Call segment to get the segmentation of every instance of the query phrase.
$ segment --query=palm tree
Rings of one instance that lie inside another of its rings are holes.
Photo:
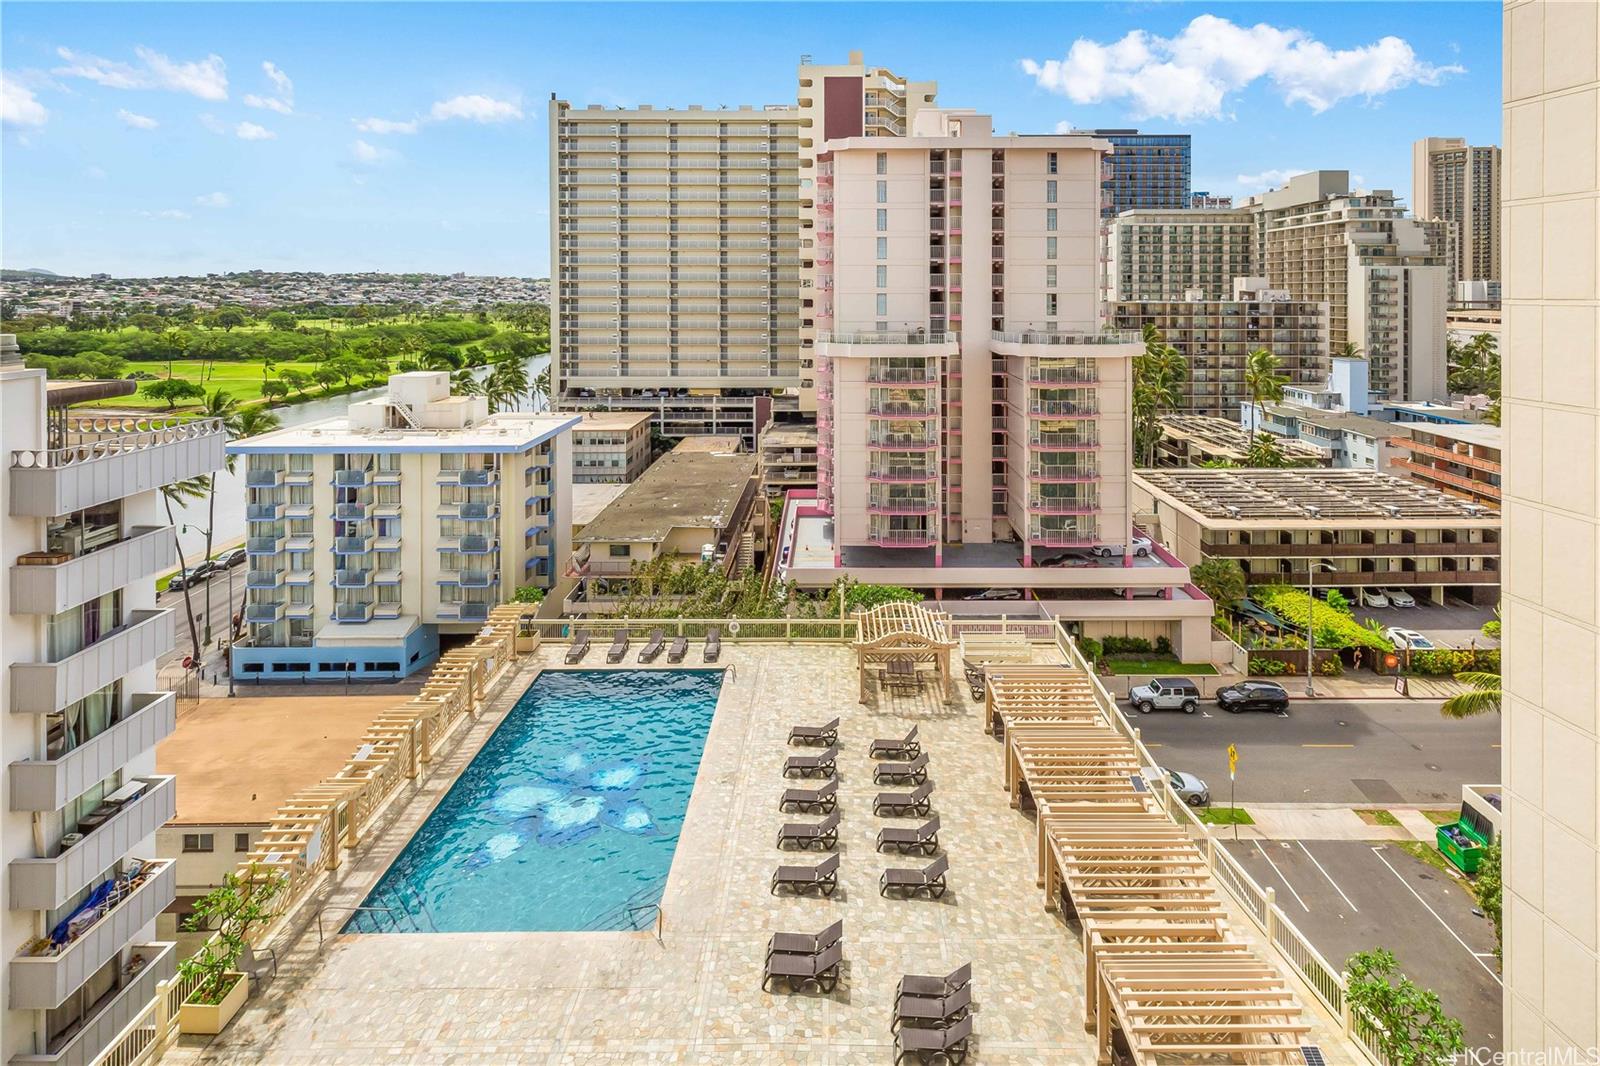
[[[1346,341],[1341,345],[1337,354],[1340,358],[1353,359],[1364,359],[1366,356],[1363,348],[1359,345],[1352,341]]]
[[[173,513],[173,501],[180,503],[201,498],[211,491],[211,477],[199,476],[164,486],[161,490],[169,526],[172,530],[176,551],[180,564],[180,573],[187,574],[187,569],[183,564],[182,547]],[[192,606],[190,584],[186,579],[182,585],[192,644],[192,661],[197,667],[201,660],[201,644]]]
[[[535,401],[534,405],[535,409],[549,409],[551,405],[551,367],[548,361],[532,381],[531,394]]]
[[[1284,387],[1290,379],[1278,372],[1282,363],[1269,349],[1259,348],[1249,353],[1246,357],[1244,380],[1245,389],[1255,406],[1249,433],[1249,444],[1253,446],[1257,427],[1264,413],[1264,406],[1267,401],[1277,402],[1282,400]]]
[[[529,391],[529,381],[525,363],[519,358],[514,357],[497,364],[486,381],[485,394],[489,397],[492,410],[508,407],[513,410],[518,410],[524,397]]]
[[[1501,713],[1501,674],[1474,671],[1455,673],[1455,679],[1472,687],[1467,691],[1447,698],[1441,706],[1441,714],[1446,717],[1460,719],[1491,712]]]
[[[1153,465],[1155,449],[1161,438],[1160,418],[1164,410],[1176,409],[1182,402],[1184,382],[1188,373],[1187,363],[1177,349],[1167,344],[1159,329],[1152,322],[1144,326],[1145,351],[1133,359],[1133,416],[1136,453],[1144,457],[1146,465]]]

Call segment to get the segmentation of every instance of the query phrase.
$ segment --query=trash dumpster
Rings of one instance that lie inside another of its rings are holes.
[[[1494,830],[1482,813],[1467,804],[1463,804],[1460,818],[1455,822],[1439,826],[1436,832],[1437,847],[1447,860],[1468,876],[1475,874],[1483,853],[1494,836]]]

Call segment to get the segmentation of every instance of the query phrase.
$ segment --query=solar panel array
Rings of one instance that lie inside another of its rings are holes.
[[[1296,470],[1262,469],[1230,470],[1186,469],[1140,471],[1136,476],[1148,485],[1206,517],[1228,520],[1330,520],[1369,518],[1389,520],[1498,517],[1495,511],[1409,480],[1368,470]]]

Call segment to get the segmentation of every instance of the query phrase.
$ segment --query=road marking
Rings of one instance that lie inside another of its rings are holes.
[[[1273,869],[1288,890],[1307,913],[1311,911],[1309,907],[1299,895],[1261,845],[1258,839],[1254,843],[1258,851]]]
[[[1452,926],[1441,917],[1415,889],[1403,875],[1393,867],[1381,853],[1381,847],[1375,846],[1371,850],[1407,889],[1450,934],[1479,964],[1497,983],[1503,986],[1501,979],[1482,959],[1482,955],[1465,943]]]
[[[1349,906],[1352,912],[1359,913],[1359,909],[1309,850],[1303,841],[1299,841],[1299,846],[1311,860]]]
[[[1147,742],[1145,745],[1146,748],[1161,748],[1165,745],[1161,743],[1151,743]]]
[[[1304,748],[1315,748],[1344,749],[1356,747],[1354,744],[1340,743],[1307,743],[1300,745]]]
[[[1493,743],[1489,746],[1493,749],[1499,749],[1502,745],[1499,743]]]

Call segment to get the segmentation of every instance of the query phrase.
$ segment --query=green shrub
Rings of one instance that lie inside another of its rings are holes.
[[[1105,655],[1132,654],[1149,654],[1154,650],[1151,642],[1143,638],[1107,636],[1103,641],[1103,650]],[[1165,654],[1171,654],[1169,644]]]
[[[1105,652],[1102,643],[1094,638],[1084,637],[1078,637],[1077,642],[1078,646],[1086,661],[1092,664],[1100,660]]]
[[[1290,672],[1290,664],[1278,659],[1261,657],[1250,657],[1248,665],[1250,675],[1273,676],[1279,676]]]
[[[1174,654],[1170,640],[1165,636],[1159,636],[1154,643],[1154,651],[1156,655],[1170,657]]]
[[[1427,676],[1445,676],[1465,672],[1479,672],[1498,673],[1500,669],[1500,649],[1439,649],[1427,650],[1412,650],[1409,668],[1410,673]]]
[[[1324,600],[1328,606],[1341,613],[1348,615],[1352,614],[1352,604],[1338,589],[1329,589]]]
[[[1283,586],[1270,586],[1255,591],[1252,596],[1265,608],[1303,631],[1314,621],[1317,646],[1334,650],[1347,648],[1362,647],[1384,652],[1392,651],[1392,645],[1382,634],[1367,629],[1323,601],[1313,601],[1304,591]]]
[[[1484,623],[1481,628],[1481,632],[1485,637],[1498,640],[1501,636],[1501,621],[1497,618]]]
[[[1317,665],[1317,672],[1323,676],[1333,677],[1343,675],[1343,662],[1336,656],[1329,656]]]
[[[547,590],[541,587],[532,585],[526,585],[518,588],[513,597],[513,602],[534,604],[541,603],[545,598]]]

